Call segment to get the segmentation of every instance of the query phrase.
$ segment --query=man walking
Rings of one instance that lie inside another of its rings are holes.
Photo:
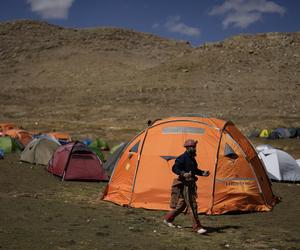
[[[173,210],[172,210],[166,214],[164,221],[165,224],[170,227],[180,227],[173,224],[174,219],[182,212],[187,208],[189,210],[193,223],[193,231],[202,234],[207,231],[202,226],[199,219],[197,209],[197,204],[196,200],[197,196],[197,188],[196,183],[197,179],[196,175],[201,176],[209,176],[209,171],[205,171],[198,169],[198,165],[195,158],[196,154],[196,150],[197,140],[189,139],[185,141],[184,146],[186,150],[183,154],[176,158],[175,163],[172,168],[172,170],[178,177],[174,179],[172,186],[171,203],[170,205]]]

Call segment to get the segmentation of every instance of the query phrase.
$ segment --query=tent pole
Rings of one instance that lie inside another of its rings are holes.
[[[136,166],[134,176],[132,187],[131,193],[131,197],[129,202],[129,206],[131,204],[133,196],[133,194],[135,186],[137,174],[139,166],[141,155],[144,145],[145,141],[146,138],[148,133],[149,127],[147,127],[147,129],[145,131],[145,135],[143,139],[140,151],[138,155],[137,163]]]

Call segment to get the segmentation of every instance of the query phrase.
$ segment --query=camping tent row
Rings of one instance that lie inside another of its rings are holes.
[[[21,154],[21,158],[20,159],[21,161],[39,165],[47,165],[52,156],[55,152],[61,145],[61,141],[59,141],[52,137],[50,137],[46,135],[42,135],[37,138],[33,139],[26,147]],[[97,155],[102,162],[104,161],[104,155],[98,145],[100,138],[99,140],[91,141],[90,145],[86,146],[90,149]],[[0,146],[1,148],[1,143]],[[67,144],[62,144],[65,145]]]
[[[31,132],[21,129],[17,128],[17,126],[12,123],[0,123],[0,131],[3,131],[3,135],[6,135],[11,137],[19,141],[23,144],[24,147],[28,145],[33,139],[43,138],[47,137],[49,139],[53,139],[57,141],[62,145],[66,144],[72,141],[72,139],[68,132],[51,132],[47,133]],[[87,139],[83,142],[87,145],[95,152],[102,161],[104,161],[104,155],[101,150],[109,150],[109,147],[107,142],[99,138],[94,139],[96,140],[91,140]]]
[[[250,138],[260,137],[261,138],[275,139],[290,138],[296,138],[300,137],[300,128],[277,128],[273,130],[267,129],[257,130],[253,130],[249,135]]]
[[[103,200],[126,206],[165,210],[169,210],[171,184],[176,176],[171,170],[176,157],[184,151],[183,144],[186,139],[194,139],[198,141],[196,159],[201,169],[210,171],[210,176],[205,178],[200,177],[197,182],[198,190],[198,196],[197,200],[199,212],[210,214],[221,214],[232,211],[270,211],[277,200],[272,191],[270,182],[263,166],[255,150],[244,135],[238,130],[232,122],[212,118],[192,117],[172,117],[155,122],[144,130],[123,147],[120,152],[116,152],[116,158],[110,160],[113,170],[108,184],[103,194]]]
[[[64,180],[92,180],[96,181],[105,180],[109,180],[102,166],[102,162],[93,151],[84,144],[80,142],[75,142],[63,145],[61,145],[57,140],[45,136],[32,140],[22,152],[20,160],[26,162],[34,164],[47,165],[47,170],[51,173],[60,177]]]
[[[64,144],[66,142],[70,142],[71,138],[69,134],[65,132],[56,132],[42,133],[36,132],[38,133],[31,132],[17,127],[15,124],[11,123],[0,123],[0,131],[2,136],[6,135],[19,140],[25,147],[32,139],[37,138],[41,137],[39,136],[44,136],[46,135],[60,141],[61,144]]]
[[[276,149],[269,145],[260,145],[256,147],[257,152],[267,171],[267,173],[270,179],[275,181],[298,182],[300,181],[300,160],[296,160],[290,155],[286,152],[278,149]]]
[[[9,136],[17,140],[23,144],[23,146],[26,146],[32,139],[32,134],[29,132],[23,129],[17,127],[15,124],[11,123],[0,123],[0,127],[1,137],[4,136]]]
[[[29,144],[29,146],[26,151],[32,151],[28,149],[28,148],[32,148],[31,142],[34,141],[34,145],[37,142],[33,139],[42,138],[46,138],[50,140],[54,140],[60,144],[64,144],[70,142],[71,138],[69,134],[64,132],[53,132],[45,134],[40,134],[42,133],[35,134],[31,132],[21,129],[17,128],[17,126],[12,123],[0,123],[0,129],[1,133],[0,138],[0,149],[3,153],[2,157],[3,159],[4,154],[14,151],[18,150],[23,151]],[[46,143],[43,141],[42,146]],[[40,158],[41,156],[37,157]],[[31,162],[32,160],[28,161]],[[41,148],[41,146],[38,147]],[[46,151],[41,151],[44,152]]]

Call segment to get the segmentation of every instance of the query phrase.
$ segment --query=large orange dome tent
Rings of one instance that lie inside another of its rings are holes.
[[[176,175],[172,173],[172,166],[176,157],[184,152],[183,144],[186,139],[198,139],[196,159],[200,169],[209,170],[211,174],[205,178],[200,177],[197,182],[198,190],[198,213],[221,214],[232,211],[270,211],[276,202],[276,197],[272,194],[271,184],[263,166],[255,150],[247,139],[236,127],[232,122],[213,118],[191,117],[173,117],[157,121],[148,127],[129,142],[119,157],[117,161],[109,182],[103,195],[103,199],[121,205],[151,209],[169,210],[171,184]]]

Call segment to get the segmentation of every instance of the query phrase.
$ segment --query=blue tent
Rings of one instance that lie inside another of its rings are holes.
[[[0,159],[4,159],[4,150],[0,148]]]
[[[279,136],[279,138],[290,138],[291,135],[288,129],[284,128],[278,128],[276,129],[272,132],[276,132]]]

